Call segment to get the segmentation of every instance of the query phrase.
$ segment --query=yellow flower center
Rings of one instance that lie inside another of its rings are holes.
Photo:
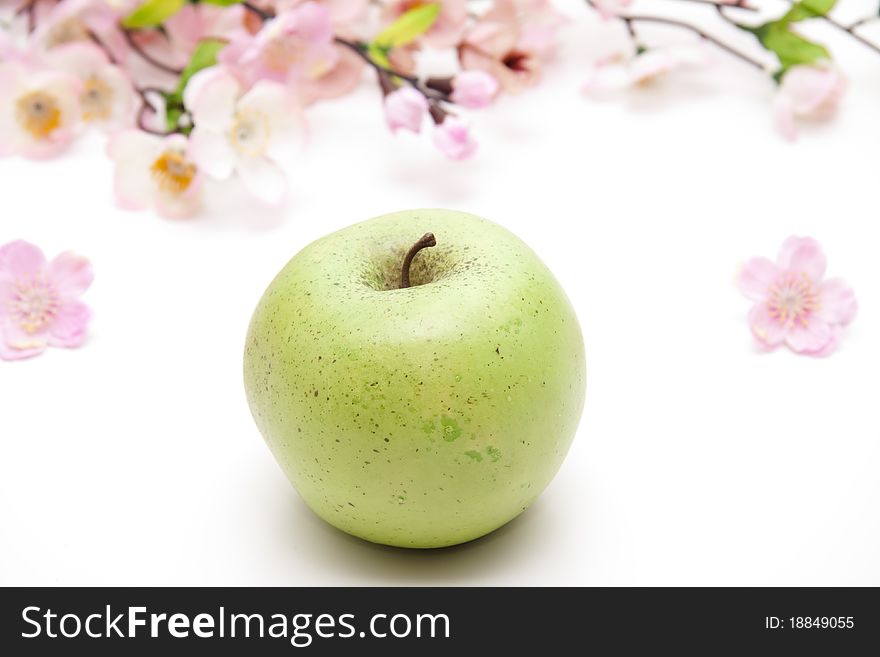
[[[8,316],[26,333],[31,335],[46,327],[57,313],[59,302],[58,292],[46,280],[42,275],[33,276],[26,274],[14,281],[12,294],[7,302]]]
[[[177,196],[183,194],[190,186],[197,172],[197,166],[186,159],[183,153],[175,150],[166,150],[153,163],[150,168],[151,176],[161,191]]]
[[[82,109],[82,119],[87,122],[91,121],[104,120],[109,119],[112,113],[113,89],[102,79],[96,77],[92,77],[85,81],[80,100]]]
[[[297,63],[301,63],[309,59],[308,54],[311,46],[300,37],[281,37],[273,39],[267,44],[263,54],[263,63],[267,68],[276,73],[286,75]],[[303,71],[313,79],[323,76],[329,69],[329,62],[323,57],[312,62],[307,71]]]
[[[33,91],[19,98],[16,103],[15,110],[15,117],[20,126],[35,139],[40,140],[48,138],[54,131],[60,127],[62,115],[57,98],[44,91]]]
[[[804,273],[786,272],[779,277],[770,288],[767,302],[770,316],[783,326],[792,327],[797,324],[807,328],[811,315],[820,309],[820,299],[818,291],[809,277]]]
[[[294,63],[303,58],[306,50],[305,44],[299,38],[274,38],[267,45],[264,52],[264,61],[267,67],[273,71],[279,73],[286,73]]]
[[[256,157],[263,155],[266,151],[271,133],[268,120],[265,114],[257,110],[250,110],[237,113],[229,135],[232,146],[239,152],[247,156]]]
[[[47,36],[47,47],[51,48],[72,43],[90,40],[90,34],[89,29],[78,17],[72,17],[56,25]]]

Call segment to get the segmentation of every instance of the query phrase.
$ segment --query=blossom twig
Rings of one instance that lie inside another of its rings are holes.
[[[163,90],[154,87],[134,88],[141,100],[141,105],[138,111],[136,123],[139,129],[150,134],[161,136],[166,136],[174,131],[171,132],[159,130],[146,125],[145,121],[147,112],[152,111],[155,115],[155,110],[150,103],[147,97],[148,93],[154,93],[160,95],[164,94]]]
[[[15,14],[16,16],[23,15],[27,15],[28,29],[29,32],[33,32],[36,27],[36,8],[37,0],[29,0],[17,10]]]
[[[754,12],[758,11],[757,7],[747,4],[747,0],[737,0],[734,2],[726,2],[723,0],[678,0],[700,4],[714,6],[719,8],[728,7]]]
[[[120,28],[127,43],[141,58],[155,67],[163,71],[173,75],[181,75],[182,69],[166,64],[156,59],[142,48],[137,42],[132,32],[120,26]]]
[[[621,16],[621,19],[629,23],[652,23],[672,26],[681,28],[692,32],[701,38],[711,43],[754,67],[764,71],[767,67],[763,63],[740,51],[714,36],[709,34],[696,26],[681,20],[656,16],[626,14]]]
[[[245,10],[249,11],[264,21],[269,20],[275,17],[275,14],[271,11],[263,9],[246,0],[240,3]]]
[[[827,14],[819,14],[816,17],[824,21],[835,28],[846,33],[866,47],[880,54],[880,46],[879,46],[856,32],[855,29],[861,25],[874,19],[874,17],[863,19],[849,26],[843,24]],[[784,0],[792,5],[796,4],[796,0]]]

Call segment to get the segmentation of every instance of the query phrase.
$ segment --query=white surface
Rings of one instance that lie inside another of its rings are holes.
[[[880,585],[880,423],[877,412],[880,357],[880,275],[876,153],[879,57],[821,27],[812,30],[834,46],[853,83],[838,121],[809,132],[794,146],[779,139],[770,125],[770,83],[732,59],[720,55],[717,67],[598,104],[578,95],[589,53],[596,51],[597,23],[571,3],[577,21],[567,28],[559,57],[538,89],[474,116],[482,146],[479,157],[465,164],[445,163],[425,139],[394,139],[386,133],[372,82],[349,98],[311,109],[312,142],[293,172],[291,203],[274,215],[225,189],[199,220],[178,222],[117,210],[110,201],[110,167],[97,136],[79,142],[70,154],[50,162],[0,161],[0,243],[20,237],[41,245],[50,256],[71,247],[93,259],[97,280],[85,298],[97,312],[86,347],[0,365],[0,584],[248,585],[463,584]],[[534,506],[515,522],[477,543],[441,551],[411,552],[371,545],[337,532],[312,515],[287,483],[251,421],[241,386],[241,354],[247,320],[265,286],[295,251],[327,232],[389,210],[440,205],[475,212],[506,225],[536,249],[567,288],[585,330],[589,391],[581,429],[558,477]],[[839,352],[827,360],[755,352],[745,320],[748,304],[731,285],[737,263],[752,255],[772,255],[789,234],[813,235],[826,246],[831,272],[854,285],[862,307]],[[730,34],[709,12],[706,24]]]

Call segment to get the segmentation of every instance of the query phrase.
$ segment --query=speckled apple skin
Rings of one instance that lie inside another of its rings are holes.
[[[319,239],[299,252],[273,280],[254,312],[246,342],[243,376],[251,411],[264,438],[292,484],[315,513],[339,529],[372,542],[412,548],[431,548],[464,543],[493,531],[525,510],[553,478],[567,453],[582,412],[585,390],[585,360],[582,334],[570,302],[548,269],[522,241],[501,226],[465,213],[435,209],[398,212],[363,222]],[[427,231],[435,233],[438,246],[421,251],[413,263],[411,289],[395,289],[405,251]]]

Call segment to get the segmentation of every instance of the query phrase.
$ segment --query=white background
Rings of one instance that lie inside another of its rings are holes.
[[[83,139],[66,155],[50,162],[0,161],[0,243],[20,237],[41,245],[49,255],[71,248],[93,259],[97,279],[85,298],[97,314],[82,350],[53,350],[31,361],[0,364],[0,584],[246,585],[443,584],[551,585],[880,585],[880,384],[880,231],[877,214],[880,57],[820,25],[810,30],[833,47],[852,84],[837,121],[806,131],[794,145],[774,133],[769,114],[773,85],[740,62],[719,54],[715,66],[600,103],[579,93],[590,56],[606,47],[605,29],[576,2],[566,2],[572,21],[541,87],[474,115],[482,150],[472,162],[446,163],[425,138],[392,138],[384,128],[377,92],[368,75],[355,95],[310,109],[311,143],[291,168],[291,202],[280,212],[247,202],[237,187],[217,188],[200,218],[179,222],[115,209],[110,197],[111,168],[96,134]],[[580,430],[560,474],[528,513],[483,540],[447,550],[418,552],[375,546],[340,533],[313,516],[283,477],[250,418],[241,383],[242,345],[251,311],[271,278],[303,245],[328,232],[387,211],[432,205],[472,211],[506,225],[537,250],[567,289],[582,322],[588,354],[588,401]],[[862,306],[838,353],[825,361],[755,350],[744,318],[749,305],[732,286],[737,264],[753,255],[773,256],[789,234],[814,235],[826,247],[831,273],[852,283]],[[750,44],[704,9],[667,5],[740,44]],[[844,3],[843,18],[875,10],[874,4]]]

